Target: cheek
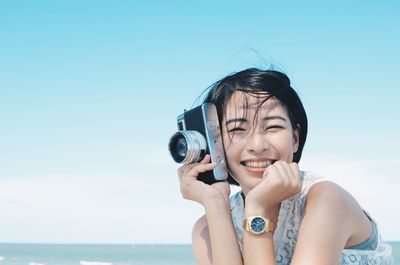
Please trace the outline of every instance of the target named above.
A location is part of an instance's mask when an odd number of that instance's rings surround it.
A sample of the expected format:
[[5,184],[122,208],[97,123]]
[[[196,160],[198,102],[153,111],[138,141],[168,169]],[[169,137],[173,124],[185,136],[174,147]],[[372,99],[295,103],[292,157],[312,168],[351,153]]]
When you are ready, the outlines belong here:
[[[276,136],[274,140],[273,138],[274,146],[280,153],[288,153],[292,154],[294,145],[293,144],[293,138],[291,134],[287,133],[286,134],[277,136]],[[272,142],[272,139],[271,140]]]
[[229,138],[226,134],[223,133],[222,136],[224,150],[226,159],[228,159],[229,155],[229,152],[230,154],[232,148],[231,147],[231,142]]
[[226,158],[228,161],[234,157],[236,152],[235,153],[235,148],[231,145],[227,145],[229,146],[225,146],[225,154]]
[[231,149],[230,146],[230,139],[224,135],[222,135],[223,145],[225,154],[227,157],[227,154],[230,150]]
[[225,144],[224,143],[225,149],[225,157],[228,164],[230,166],[234,165],[236,161],[240,159],[241,149],[240,145],[227,142],[229,143]]

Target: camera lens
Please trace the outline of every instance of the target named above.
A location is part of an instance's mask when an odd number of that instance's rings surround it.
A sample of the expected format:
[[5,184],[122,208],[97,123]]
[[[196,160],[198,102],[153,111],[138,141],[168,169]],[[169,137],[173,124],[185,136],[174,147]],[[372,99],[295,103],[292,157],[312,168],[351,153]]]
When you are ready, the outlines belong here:
[[185,139],[184,138],[180,138],[177,140],[176,147],[176,154],[180,157],[185,157],[187,153],[187,144]]
[[186,164],[193,163],[201,160],[205,156],[207,147],[206,141],[203,136],[203,135],[196,131],[179,131],[173,135],[170,140],[169,145],[169,150],[174,160],[179,163]]

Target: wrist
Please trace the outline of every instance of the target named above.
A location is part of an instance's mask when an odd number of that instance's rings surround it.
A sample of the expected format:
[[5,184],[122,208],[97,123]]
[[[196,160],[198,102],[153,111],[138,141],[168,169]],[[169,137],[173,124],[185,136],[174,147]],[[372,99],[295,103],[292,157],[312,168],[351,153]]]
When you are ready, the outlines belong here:
[[262,216],[266,218],[275,223],[277,223],[278,217],[279,216],[280,204],[269,207],[259,205],[255,204],[251,204],[246,202],[245,211],[245,218],[252,216]]
[[229,209],[229,200],[226,199],[221,197],[215,197],[211,198],[204,199],[202,204],[205,210],[214,210]]

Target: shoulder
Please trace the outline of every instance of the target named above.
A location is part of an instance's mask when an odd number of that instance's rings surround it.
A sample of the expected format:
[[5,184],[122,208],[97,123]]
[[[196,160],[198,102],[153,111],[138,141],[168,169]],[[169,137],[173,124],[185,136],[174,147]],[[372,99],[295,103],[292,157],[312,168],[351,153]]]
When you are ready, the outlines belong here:
[[343,222],[350,224],[354,221],[353,219],[358,211],[362,211],[359,205],[352,195],[340,186],[335,183],[328,181],[322,181],[311,186],[307,194],[306,202],[305,207],[305,211],[311,211],[326,214],[326,218],[330,218],[333,220],[340,220],[343,225]]
[[327,180],[323,177],[313,172],[307,171],[300,171],[300,175],[302,180],[302,192],[306,194],[311,187],[317,183],[322,182],[320,181],[325,181]]
[[307,194],[306,205],[311,203],[316,204],[321,204],[333,206],[338,206],[345,211],[349,208],[354,206],[358,206],[358,204],[352,195],[347,191],[336,183],[329,181],[321,181],[311,186]]

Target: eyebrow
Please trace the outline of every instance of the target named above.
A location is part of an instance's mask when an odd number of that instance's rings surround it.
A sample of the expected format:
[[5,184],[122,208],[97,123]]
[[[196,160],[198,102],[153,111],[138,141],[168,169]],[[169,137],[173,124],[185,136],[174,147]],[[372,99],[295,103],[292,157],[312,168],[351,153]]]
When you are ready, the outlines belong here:
[[[248,120],[245,118],[235,118],[233,119],[227,120],[225,124],[226,126],[231,123],[246,123]],[[277,120],[281,120],[287,122],[287,119],[283,118],[285,117],[274,115],[276,116],[267,116],[263,118],[264,121]]]
[[245,118],[233,118],[235,119],[231,119],[227,121],[226,122],[225,124],[226,126],[231,123],[246,123],[247,121],[247,119]]
[[268,120],[266,121],[270,120],[274,120],[277,119],[282,120],[286,122],[288,120],[281,116],[266,116],[268,117],[264,117],[263,120]]

